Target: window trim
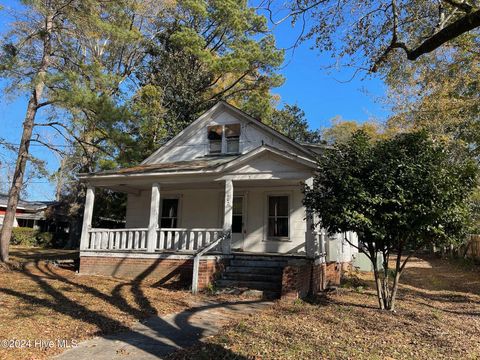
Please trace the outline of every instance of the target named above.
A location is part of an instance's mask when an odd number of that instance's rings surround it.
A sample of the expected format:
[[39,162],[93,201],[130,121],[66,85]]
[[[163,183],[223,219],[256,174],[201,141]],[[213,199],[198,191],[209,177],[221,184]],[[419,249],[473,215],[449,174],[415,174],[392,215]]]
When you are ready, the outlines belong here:
[[[280,192],[277,191],[273,192],[266,192],[264,198],[264,241],[281,242],[291,242],[292,228],[292,214],[293,210],[292,203],[293,196],[292,191],[286,191]],[[269,198],[274,196],[286,196],[288,199],[288,236],[278,237],[273,236],[269,236],[268,232],[269,214]]]
[[[159,212],[158,221],[158,229],[161,229],[162,212],[163,204],[163,200],[168,199],[177,199],[178,201],[177,214],[177,224],[176,228],[180,228],[182,227],[181,223],[182,219],[181,213],[182,215],[182,196],[179,194],[169,194],[162,196],[161,194],[160,197]],[[167,229],[169,228],[164,228]]]
[[241,217],[242,215],[242,221],[241,230],[242,231],[233,233],[233,218],[235,215],[233,211],[233,205],[232,208],[232,234],[241,234],[242,236],[245,234],[246,228],[246,196],[243,194],[235,194],[234,193],[233,198],[241,198],[242,200],[242,212]]
[[[240,121],[240,123],[213,124],[207,125],[207,155],[237,154],[241,154],[241,140],[243,129],[243,125]],[[222,126],[222,133],[221,140],[212,140],[208,138],[208,128],[217,126]],[[236,125],[238,124],[240,127],[239,137],[226,137],[226,127],[230,125]],[[238,152],[228,152],[228,139],[238,139]],[[221,141],[220,152],[211,152],[211,141]]]

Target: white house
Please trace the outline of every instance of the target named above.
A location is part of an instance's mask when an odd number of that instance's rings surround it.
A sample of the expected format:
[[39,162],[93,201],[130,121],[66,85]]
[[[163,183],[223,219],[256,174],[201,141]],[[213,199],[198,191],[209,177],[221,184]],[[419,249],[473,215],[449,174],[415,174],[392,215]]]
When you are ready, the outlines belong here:
[[[319,146],[299,144],[225,102],[220,102],[136,167],[80,175],[88,185],[81,242],[81,259],[80,272],[155,279],[162,283],[178,280],[192,283],[193,290],[202,289],[214,280],[218,286],[236,286],[263,289],[278,294],[298,296],[324,288],[328,282],[337,283],[342,262],[350,262],[353,251],[342,235],[329,237],[323,231],[312,227],[313,220],[308,216],[302,203],[302,183],[309,183],[316,168],[315,155],[323,149]],[[125,229],[91,229],[95,187],[128,193]]]

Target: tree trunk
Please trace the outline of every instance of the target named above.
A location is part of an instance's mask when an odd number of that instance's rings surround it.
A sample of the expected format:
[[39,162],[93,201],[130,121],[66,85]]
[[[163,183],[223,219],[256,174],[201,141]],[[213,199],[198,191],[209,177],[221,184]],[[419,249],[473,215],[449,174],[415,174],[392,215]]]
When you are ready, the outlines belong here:
[[43,47],[43,53],[39,68],[33,83],[33,88],[29,100],[23,126],[23,131],[21,139],[14,173],[11,187],[9,191],[9,197],[8,201],[2,229],[0,235],[0,262],[6,262],[9,260],[9,245],[20,193],[22,187],[24,175],[29,154],[29,147],[39,103],[40,103],[43,94],[45,83],[45,79],[50,62],[51,56],[51,40],[50,36],[52,28],[53,18],[50,14],[45,17],[45,31]]
[[389,306],[388,310],[393,311],[395,310],[395,304],[396,296],[398,288],[399,281],[401,274],[401,263],[402,249],[399,249],[397,256],[395,268],[395,275],[393,283],[391,295],[389,303],[390,303]]
[[380,309],[383,310],[385,305],[383,296],[381,278],[380,280],[376,256],[374,259],[373,265],[374,271],[374,275],[376,287],[378,300]]

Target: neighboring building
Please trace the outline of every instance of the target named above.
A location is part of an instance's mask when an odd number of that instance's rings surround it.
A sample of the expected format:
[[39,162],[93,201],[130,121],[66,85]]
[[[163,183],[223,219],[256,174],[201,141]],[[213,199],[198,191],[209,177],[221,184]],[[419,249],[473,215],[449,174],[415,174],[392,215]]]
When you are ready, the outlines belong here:
[[[76,239],[69,239],[76,234],[71,233],[71,224],[61,207],[60,203],[53,201],[28,201],[20,199],[17,207],[13,227],[23,227],[32,228],[41,232],[50,232],[53,236],[53,245],[58,246],[64,246],[71,242],[78,245],[78,241],[79,235],[77,230]],[[2,227],[7,206],[8,200],[8,195],[4,194],[0,194],[0,228]]]
[[[126,277],[152,277],[163,283],[174,280],[192,281],[193,290],[202,289],[215,280],[217,287],[236,286],[261,289],[285,296],[305,296],[308,292],[323,289],[329,284],[338,284],[342,265],[349,264],[355,251],[345,240],[357,241],[353,233],[330,237],[321,229],[313,227],[313,219],[307,215],[303,205],[302,182],[311,183],[316,166],[315,155],[323,149],[318,146],[302,145],[288,138],[229,104],[220,102],[136,167],[80,175],[81,179],[88,184],[81,244],[80,272]],[[91,229],[95,187],[128,193],[125,229]]]
[[[17,206],[14,223],[14,227],[25,227],[34,228],[42,231],[46,231],[47,223],[46,210],[55,203],[46,201],[27,201],[20,199]],[[0,194],[0,226],[3,226],[3,221],[7,206],[8,200],[8,194]]]

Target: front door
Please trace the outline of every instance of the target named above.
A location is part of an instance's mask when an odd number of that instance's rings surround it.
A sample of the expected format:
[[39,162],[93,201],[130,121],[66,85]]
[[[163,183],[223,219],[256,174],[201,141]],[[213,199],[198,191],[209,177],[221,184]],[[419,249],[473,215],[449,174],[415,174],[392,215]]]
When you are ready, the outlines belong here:
[[244,239],[246,230],[246,226],[245,219],[246,221],[245,212],[245,196],[233,196],[233,208],[232,231],[232,251],[243,251],[244,245]]

